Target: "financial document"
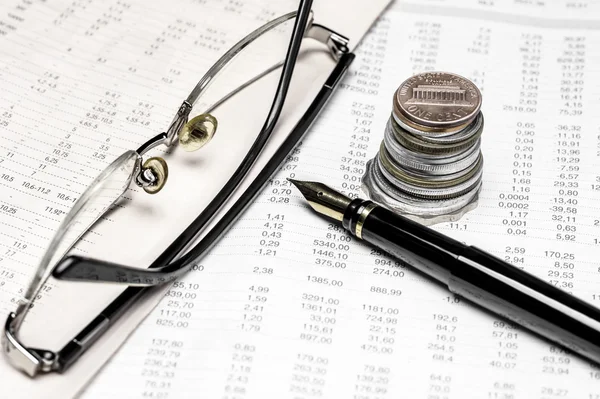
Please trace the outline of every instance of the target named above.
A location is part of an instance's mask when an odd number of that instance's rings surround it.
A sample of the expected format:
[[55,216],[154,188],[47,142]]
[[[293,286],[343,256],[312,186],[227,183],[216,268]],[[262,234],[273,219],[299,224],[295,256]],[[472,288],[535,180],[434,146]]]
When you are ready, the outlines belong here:
[[360,242],[311,212],[285,177],[320,181],[349,194],[360,195],[360,181],[366,161],[377,153],[391,109],[393,92],[409,75],[427,70],[449,71],[471,78],[482,91],[486,127],[483,134],[484,182],[479,207],[460,221],[434,226],[436,230],[482,248],[591,303],[600,305],[600,224],[598,208],[600,197],[600,120],[597,111],[600,101],[600,3],[596,1],[405,1],[393,3],[357,48],[358,58],[327,109],[258,200],[203,262],[202,267],[174,285],[156,308],[82,397],[107,398],[126,392],[128,397],[312,398],[543,399],[555,398],[600,399],[600,369],[577,357],[449,294],[447,290]]
[[[23,292],[54,231],[84,189],[106,166],[126,150],[135,149],[167,128],[180,105],[210,66],[236,42],[269,20],[298,9],[297,1],[265,3],[261,1],[180,1],[174,6],[171,1],[13,1],[0,5],[0,79],[1,83],[0,199],[1,203],[0,310],[6,318]],[[241,161],[263,124],[279,77],[274,72],[229,99],[217,111],[219,129],[213,141],[199,152],[188,153],[176,145],[173,150],[154,149],[151,155],[164,157],[170,166],[167,184],[159,194],[149,195],[133,184],[109,213],[75,246],[74,253],[140,267],[149,266],[208,204]],[[122,292],[125,287],[105,284],[61,282],[50,278],[37,299],[18,336],[26,346],[57,351],[66,344]],[[73,398],[143,319],[169,287],[163,286],[151,291],[122,317],[66,373],[40,376],[33,381],[9,366],[3,357],[0,363],[0,387],[12,397]],[[296,65],[280,121],[266,147],[241,188],[247,187],[304,112],[336,64],[324,46],[308,38]],[[343,1],[312,5],[314,21],[344,34],[354,48],[388,1],[377,0],[367,4]],[[260,55],[249,47],[242,53],[244,70],[230,67],[211,84],[211,92],[224,90],[238,73],[261,71],[281,61],[285,55],[270,47]],[[289,41],[278,29],[267,43],[281,42],[285,47]],[[200,114],[209,103],[204,95],[190,115]],[[242,191],[238,190],[231,200],[237,199]]]
[[[368,246],[313,213],[285,178],[319,181],[352,196],[363,196],[359,183],[367,161],[377,154],[397,86],[412,74],[430,70],[448,71],[470,78],[482,90],[485,125],[483,136],[484,182],[478,208],[459,221],[433,226],[436,230],[486,250],[591,303],[600,306],[600,216],[600,116],[600,2],[595,0],[529,1],[422,1],[394,1],[358,45],[356,60],[331,101],[303,141],[241,219],[190,274],[170,286],[159,303],[79,397],[84,398],[348,398],[501,399],[600,398],[600,368],[470,304],[378,250]],[[44,46],[61,46],[56,40],[44,39],[44,14],[34,12],[39,3],[17,1],[12,5],[31,13],[26,25],[5,4],[0,26],[1,132],[0,155],[1,213],[0,310],[10,311],[29,270],[71,200],[105,163],[93,158],[113,157],[125,149],[166,124],[196,76],[180,81],[176,72],[141,55],[162,50],[161,61],[182,53],[179,13],[167,14],[165,3],[149,2],[148,8],[157,21],[170,14],[174,21],[155,28],[155,38],[169,37],[171,44],[146,39],[150,33],[114,31],[133,2],[75,1],[57,9],[52,24],[67,26],[90,37],[53,62],[44,57]],[[270,16],[271,8],[241,1],[189,1],[232,15]],[[189,28],[197,46],[218,52],[226,51],[225,34],[212,27]],[[160,254],[163,236],[157,235],[148,254],[118,254],[119,260],[131,264]],[[147,85],[142,95],[118,97],[129,85]],[[65,283],[47,288],[45,304],[64,291]],[[53,339],[57,342],[70,338],[74,330],[65,332],[55,323]],[[88,78],[70,78],[66,65],[77,71],[93,70]],[[1,365],[0,383],[9,387],[8,367]],[[119,288],[89,284],[85,290],[114,290],[115,296]],[[132,44],[120,48],[93,35]],[[168,109],[166,99],[174,92],[171,85],[181,86]],[[79,250],[92,252],[100,245],[84,245]],[[103,300],[80,308],[102,308]],[[43,304],[35,315],[44,321]],[[106,258],[118,255],[96,249]],[[74,32],[58,29],[66,38]],[[131,63],[120,62],[135,53]],[[146,219],[148,228],[160,227]],[[27,338],[40,339],[33,330]],[[200,188],[187,192],[191,199]]]

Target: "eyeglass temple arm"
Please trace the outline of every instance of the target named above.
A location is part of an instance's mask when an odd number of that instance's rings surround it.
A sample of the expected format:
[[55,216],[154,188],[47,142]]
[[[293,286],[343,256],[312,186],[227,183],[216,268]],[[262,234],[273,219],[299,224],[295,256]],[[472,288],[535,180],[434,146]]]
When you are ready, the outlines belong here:
[[312,38],[326,45],[330,51],[330,55],[338,62],[343,55],[349,53],[348,45],[349,39],[322,25],[313,23],[307,32],[306,37]]

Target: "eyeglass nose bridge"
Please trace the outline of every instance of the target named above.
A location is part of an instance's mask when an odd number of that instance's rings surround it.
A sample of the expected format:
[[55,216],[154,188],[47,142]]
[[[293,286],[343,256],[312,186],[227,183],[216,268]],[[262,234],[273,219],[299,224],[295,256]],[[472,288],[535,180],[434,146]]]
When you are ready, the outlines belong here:
[[188,101],[184,101],[181,105],[169,127],[167,130],[165,143],[167,146],[171,146],[178,136],[185,124],[187,123],[189,115],[192,109],[192,105]]
[[22,371],[32,378],[41,372],[49,372],[58,369],[58,357],[54,352],[32,348],[28,348],[21,344],[16,336],[18,330],[15,326],[17,318],[16,313],[11,312],[6,321],[2,338],[2,346],[5,356],[14,367]]
[[187,122],[192,106],[188,101],[184,101],[181,105],[166,132],[160,134],[147,141],[139,147],[136,151],[141,157],[143,155],[152,149],[163,144],[169,147],[171,146],[184,126]]
[[182,148],[188,152],[198,150],[211,141],[217,129],[217,119],[212,115],[208,113],[199,115],[188,121],[192,106],[188,101],[184,101],[180,107],[177,113],[166,132],[159,134],[146,142],[136,150],[140,158],[136,167],[137,171],[135,179],[135,183],[144,189],[148,194],[156,194],[165,186],[168,175],[168,168],[164,159],[157,157],[149,158],[141,165],[141,156],[157,146],[162,145],[171,146],[177,137]]

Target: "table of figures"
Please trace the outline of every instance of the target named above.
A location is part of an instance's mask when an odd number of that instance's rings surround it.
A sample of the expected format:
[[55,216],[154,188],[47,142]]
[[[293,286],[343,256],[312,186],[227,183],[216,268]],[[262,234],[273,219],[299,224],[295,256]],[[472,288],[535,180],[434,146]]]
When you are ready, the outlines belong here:
[[[393,92],[409,75],[437,69],[469,77],[482,91],[486,127],[483,134],[484,180],[479,207],[460,221],[438,225],[435,229],[486,250],[591,303],[600,305],[600,114],[600,2],[595,0],[424,0],[393,3],[357,48],[357,58],[328,107],[245,215],[189,275],[173,284],[166,296],[86,390],[81,398],[208,398],[491,399],[600,399],[600,368],[470,304],[383,253],[364,244],[312,213],[286,178],[318,180],[354,197],[361,196],[360,181],[367,161],[377,152],[391,108]],[[1,185],[15,187],[16,194],[49,198],[44,208],[24,210],[12,203],[0,203],[2,218],[55,218],[73,197],[72,190],[47,186],[36,179],[35,171],[50,171],[71,182],[77,173],[93,175],[84,159],[116,155],[110,137],[94,143],[78,136],[79,127],[61,137],[47,137],[43,142],[27,136],[16,151],[9,133],[13,123],[43,123],[16,105],[17,89],[10,84],[13,73],[36,76],[27,94],[47,97],[67,86],[81,98],[73,110],[88,129],[120,118],[133,126],[155,122],[152,104],[107,89],[90,97],[77,90],[77,82],[35,63],[20,71],[1,57],[0,67],[3,92],[0,113],[3,141],[0,145]],[[93,48],[93,37],[128,12],[128,1],[92,1],[74,1],[55,23],[88,28],[90,51],[97,55],[92,74],[110,71],[111,48]],[[169,24],[157,38],[139,38],[138,47],[165,58],[183,33]],[[207,51],[225,52],[225,33],[189,24],[186,34]],[[163,76],[154,75],[151,63],[128,66],[136,84],[150,77],[160,82],[160,92],[180,83],[176,67]],[[27,231],[27,239],[3,240],[3,257],[31,258],[36,235]],[[0,40],[21,40],[16,33],[32,26],[0,16]],[[220,7],[232,13],[246,13],[242,0],[200,0],[207,8]],[[0,265],[0,291],[13,287],[18,271]],[[10,309],[10,294],[7,300],[0,309]],[[145,78],[135,70],[143,66]]]

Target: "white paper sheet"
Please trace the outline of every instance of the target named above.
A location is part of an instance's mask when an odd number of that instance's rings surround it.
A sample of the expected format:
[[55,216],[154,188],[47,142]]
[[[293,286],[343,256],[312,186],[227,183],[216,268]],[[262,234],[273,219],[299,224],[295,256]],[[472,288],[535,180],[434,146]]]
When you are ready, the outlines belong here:
[[[0,262],[0,308],[7,316],[55,229],[74,199],[104,166],[126,149],[133,149],[167,127],[176,110],[205,70],[236,41],[269,19],[297,8],[296,2],[214,1],[188,1],[175,6],[170,2],[87,1],[44,3],[14,2],[0,6],[0,77],[3,89],[0,96],[1,156],[0,221],[3,225],[0,237],[3,252]],[[242,133],[245,129],[219,132],[211,144],[197,153],[186,153],[177,149],[167,156],[170,174],[166,189],[153,197],[133,188],[125,196],[125,205],[109,215],[76,249],[82,254],[144,267],[156,258],[213,196],[223,179],[237,163],[231,159],[249,145],[251,137]],[[108,285],[51,282],[22,331],[24,343],[51,349],[59,349],[123,289]],[[64,375],[43,376],[32,381],[0,361],[0,387],[12,397],[72,397],[98,370],[157,302],[165,286],[132,310]],[[279,126],[265,154],[272,153],[312,100],[335,63],[323,52],[301,57]],[[387,2],[379,1],[368,5],[314,4],[315,20],[348,36],[354,47]],[[249,91],[226,103],[240,114],[250,113],[260,102],[260,93]],[[256,174],[267,158],[262,158],[252,173]],[[259,128],[263,120],[255,120]]]
[[349,237],[311,212],[284,178],[318,180],[352,194],[359,194],[358,183],[366,161],[378,151],[396,87],[411,74],[427,70],[451,71],[472,78],[483,91],[485,179],[480,206],[461,221],[437,226],[436,230],[485,249],[590,302],[599,304],[598,239],[599,161],[599,103],[600,17],[598,1],[490,1],[407,1],[395,3],[363,41],[350,75],[293,158],[280,172],[253,207],[203,263],[204,271],[191,274],[170,291],[82,397],[92,399],[115,397],[326,398],[497,399],[600,398],[600,369],[522,330],[449,295],[447,290]]

